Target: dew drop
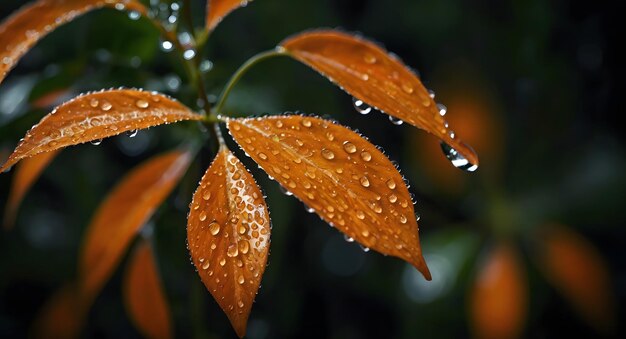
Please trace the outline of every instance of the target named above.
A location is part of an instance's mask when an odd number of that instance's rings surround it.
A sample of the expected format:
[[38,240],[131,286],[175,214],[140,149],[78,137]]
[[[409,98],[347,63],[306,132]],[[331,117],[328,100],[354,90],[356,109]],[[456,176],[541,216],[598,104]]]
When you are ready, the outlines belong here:
[[388,199],[390,203],[394,203],[396,202],[398,198],[395,194],[392,194],[388,196]]
[[210,261],[206,261],[204,264],[203,262],[202,269],[206,269],[205,270],[209,268],[210,266]]
[[415,214],[416,221],[419,221],[421,219],[421,215],[418,213]]
[[357,210],[356,213],[356,217],[361,220],[364,220],[365,218],[365,213],[363,211],[359,210]]
[[97,146],[101,144],[102,143],[102,139],[96,139],[98,140],[94,140],[90,141],[91,144],[95,146]]
[[376,58],[373,54],[367,53],[364,56],[364,61],[368,64],[373,64],[377,62],[377,60]]
[[372,157],[370,153],[366,151],[363,151],[360,155],[363,160],[367,162],[371,161]]
[[138,133],[138,129],[133,129],[135,130],[131,130],[127,132],[127,136],[130,138],[132,138],[136,137]]
[[369,187],[370,185],[369,179],[366,177],[364,176],[360,178],[360,182],[363,187]]
[[414,90],[414,89],[411,84],[407,83],[403,83],[402,86],[403,91],[409,94],[412,94]]
[[239,308],[243,308],[244,306],[244,305],[243,301],[239,300],[241,301],[238,301],[238,306]]
[[173,47],[173,43],[169,41],[166,40],[161,43],[161,49],[166,52],[172,51]]
[[236,257],[239,253],[238,246],[235,244],[231,244],[227,249],[227,255],[230,257]]
[[258,154],[259,158],[261,158],[263,160],[267,160],[268,158],[266,154],[261,152],[259,153]]
[[98,107],[99,103],[100,102],[96,99],[91,99],[90,101],[90,105],[93,109],[94,108]]
[[[243,276],[239,276],[237,281],[240,285],[243,284],[244,284],[245,280]],[[241,307],[243,306],[238,306]]]
[[241,240],[239,243],[239,251],[243,254],[247,254],[249,251],[250,245],[249,247],[249,242],[246,240]]
[[106,101],[102,103],[101,108],[101,109],[105,111],[109,111],[112,107],[112,106],[108,101],[107,103]]
[[205,211],[201,211],[203,212],[200,212],[199,216],[199,220],[201,221],[205,221],[207,217],[207,215]]
[[205,191],[203,194],[202,198],[206,201],[208,201],[209,200],[211,196],[211,192],[209,191]]
[[221,260],[220,258],[219,265],[223,267],[223,265],[224,267],[226,263],[226,259],[224,258],[222,258]]
[[348,141],[346,141],[345,143],[344,141],[343,147],[346,152],[352,154],[356,152],[357,150],[356,146],[352,143]]
[[428,90],[429,96],[432,99],[436,98],[435,97],[435,91],[431,89]]
[[401,215],[399,219],[402,224],[406,224],[407,222],[408,221],[406,216],[405,215]]
[[287,196],[291,196],[294,194],[281,185],[280,187],[279,185],[279,190],[284,194]]
[[440,117],[441,116],[445,116],[447,112],[447,107],[444,105],[439,103],[438,105],[437,103],[437,107],[439,110]]
[[308,128],[311,127],[311,121],[307,119],[305,119],[301,121],[301,125]]
[[190,60],[194,58],[196,56],[196,52],[192,49],[187,49],[189,50],[184,51],[183,56],[185,60]]
[[135,103],[137,107],[142,108],[144,109],[149,107],[149,103],[146,100],[141,99],[137,100],[136,103]]
[[220,230],[221,226],[216,222],[212,222],[209,226],[208,228],[210,233],[215,236],[216,235],[220,232]]
[[357,112],[364,115],[369,114],[372,110],[371,106],[368,105],[361,100],[356,98],[353,98],[353,105]]
[[362,236],[367,237],[370,235],[369,231],[366,229],[362,231],[361,234]]
[[405,122],[403,120],[396,118],[392,116],[390,116],[388,117],[390,122],[395,125],[401,125]]
[[394,189],[396,188],[396,184],[394,180],[393,179],[389,179],[386,183],[388,188],[393,190]]
[[365,247],[361,245],[360,244],[361,249],[365,252],[369,252],[370,250],[370,248],[369,247]]
[[331,160],[335,158],[335,156],[333,152],[325,148],[321,150],[321,153],[324,158],[328,160]]
[[470,172],[474,172],[479,166],[471,163],[462,155],[456,150],[449,145],[444,142],[441,142],[441,147],[444,154],[449,161],[457,168]]
[[354,242],[354,240],[351,236],[350,238],[349,236],[344,234],[344,239],[348,242]]

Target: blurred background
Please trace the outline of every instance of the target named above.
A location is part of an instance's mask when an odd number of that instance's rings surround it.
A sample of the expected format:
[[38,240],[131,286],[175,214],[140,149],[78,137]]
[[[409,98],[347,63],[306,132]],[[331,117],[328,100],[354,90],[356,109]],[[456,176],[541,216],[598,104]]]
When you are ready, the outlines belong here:
[[[443,157],[437,139],[408,125],[396,126],[377,111],[363,117],[353,109],[351,97],[305,66],[283,57],[260,63],[236,86],[226,109],[238,115],[299,111],[330,117],[363,133],[398,163],[417,201],[422,245],[434,279],[427,283],[416,270],[399,260],[362,250],[282,191],[242,155],[266,194],[274,225],[269,263],[249,321],[248,338],[354,338],[575,337],[626,337],[626,327],[622,322],[626,298],[625,217],[619,210],[626,198],[625,149],[620,99],[625,73],[623,2],[542,1],[374,0],[257,0],[227,17],[210,38],[204,70],[210,95],[214,98],[236,68],[255,53],[272,48],[286,36],[315,27],[334,27],[358,32],[379,42],[419,72],[423,82],[448,109],[447,118],[457,135],[477,149],[482,165],[475,174],[457,170]],[[22,202],[13,230],[0,232],[0,338],[24,337],[43,304],[58,288],[75,277],[78,251],[86,224],[110,188],[132,167],[197,136],[195,123],[141,130],[135,138],[120,136],[104,140],[98,147],[88,144],[64,149],[45,171]],[[24,133],[54,106],[82,92],[121,86],[163,91],[194,107],[196,102],[177,58],[160,47],[159,34],[146,19],[132,20],[123,11],[103,10],[88,14],[54,31],[31,50],[0,86],[0,161],[6,159]],[[190,262],[186,244],[186,213],[196,184],[212,158],[208,148],[204,148],[176,191],[151,219],[158,264],[174,319],[177,337],[235,338],[227,319],[205,289]],[[88,338],[140,337],[125,312],[121,295],[124,261],[91,309],[83,334]],[[0,204],[3,215],[14,171],[0,175]],[[5,18],[25,3],[21,0],[3,0],[0,4],[0,18]],[[202,26],[205,2],[193,0],[195,23]]]

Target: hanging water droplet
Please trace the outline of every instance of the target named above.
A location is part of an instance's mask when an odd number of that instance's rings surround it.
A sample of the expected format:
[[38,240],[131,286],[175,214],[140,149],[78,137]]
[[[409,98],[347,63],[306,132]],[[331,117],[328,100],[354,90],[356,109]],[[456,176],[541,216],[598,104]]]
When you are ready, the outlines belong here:
[[141,14],[137,11],[130,11],[128,14],[129,18],[132,20],[138,20],[141,16]]
[[444,105],[439,103],[438,105],[437,103],[437,107],[439,110],[440,117],[441,116],[445,116],[447,112],[447,107]]
[[196,54],[196,52],[192,49],[187,49],[183,54],[184,59],[186,60],[190,60],[194,58]]
[[364,252],[369,252],[370,250],[370,248],[368,247],[364,247],[366,246],[359,245]]
[[418,222],[421,218],[421,215],[420,214],[416,212],[415,215],[416,222],[417,220]]
[[294,194],[291,192],[281,185],[280,184],[279,189],[283,194],[284,194],[288,196],[292,196]]
[[390,116],[388,117],[390,122],[395,125],[401,125],[405,122],[403,120],[396,118],[392,116]]
[[173,43],[169,41],[165,40],[161,42],[161,49],[165,52],[169,52],[173,50]]
[[372,110],[371,106],[368,105],[361,100],[356,98],[353,98],[353,105],[357,112],[364,115],[369,114]]
[[446,157],[455,167],[466,171],[471,172],[475,171],[479,166],[471,163],[462,155],[456,150],[446,143],[441,141],[441,147],[443,152]]
[[127,132],[127,136],[130,138],[132,138],[136,137],[138,133],[138,129],[133,129],[135,130],[131,130]]
[[213,68],[213,62],[212,62],[209,60],[203,60],[200,64],[200,68],[201,72],[205,73],[209,71]]
[[435,97],[435,91],[431,89],[428,90],[428,91],[430,98],[434,99]]
[[348,242],[354,242],[354,240],[351,236],[350,238],[349,236],[344,234],[344,239]]
[[94,140],[90,141],[91,144],[95,146],[97,146],[101,144],[102,143],[102,139],[96,139],[98,140]]
[[367,53],[364,56],[364,61],[369,64],[373,64],[377,62],[377,61],[376,57],[373,54]]

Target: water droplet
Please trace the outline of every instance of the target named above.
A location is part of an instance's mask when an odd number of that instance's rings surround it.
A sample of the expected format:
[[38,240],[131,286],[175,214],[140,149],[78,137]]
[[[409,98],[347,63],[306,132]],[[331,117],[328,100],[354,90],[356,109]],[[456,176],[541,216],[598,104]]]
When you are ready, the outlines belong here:
[[354,242],[354,240],[351,236],[350,238],[349,236],[344,234],[344,239],[348,242]]
[[101,109],[105,111],[109,111],[112,107],[112,106],[108,101],[107,103],[106,101],[102,103],[101,108]]
[[356,98],[353,98],[353,104],[358,113],[365,115],[365,114],[369,114],[372,110],[371,106],[368,105],[361,100]]
[[364,220],[365,218],[365,213],[363,211],[359,210],[357,210],[356,213],[356,217],[361,220]]
[[209,200],[211,196],[211,192],[209,191],[205,191],[203,194],[202,198],[206,201],[208,201]]
[[362,236],[367,237],[370,235],[369,231],[366,229],[362,231],[361,234]]
[[388,117],[390,122],[395,125],[401,125],[405,122],[403,120],[396,118],[392,116],[390,116]]
[[360,155],[363,160],[367,162],[371,161],[372,157],[370,153],[366,151],[363,151]]
[[189,60],[193,59],[196,55],[196,52],[192,49],[187,49],[183,54],[183,56],[185,60]]
[[226,260],[225,258],[221,258],[219,262],[219,265],[223,267],[224,265],[225,267]]
[[244,305],[243,301],[239,300],[241,301],[238,301],[238,306],[239,308],[243,308],[244,306]]
[[437,104],[437,109],[438,107],[440,116],[445,116],[447,112],[447,107],[445,105],[441,104]]
[[428,92],[431,99],[434,99],[435,97],[435,91],[431,89],[429,89]]
[[370,183],[367,177],[365,176],[364,176],[360,178],[360,182],[363,187],[369,187],[370,185]]
[[140,108],[144,108],[144,109],[149,107],[149,103],[146,100],[140,99],[136,101],[136,106]]
[[359,245],[364,252],[369,252],[370,250],[370,248],[369,247],[365,247],[361,245]]
[[236,257],[239,253],[238,246],[235,244],[231,244],[227,249],[227,255],[230,257]]
[[364,61],[369,64],[373,64],[377,62],[377,61],[376,57],[373,54],[367,53],[364,56]]
[[394,180],[393,179],[389,179],[386,183],[388,188],[393,190],[394,189],[396,188],[396,184]]
[[324,158],[328,160],[331,160],[335,158],[335,156],[333,152],[325,148],[321,150],[321,153]]
[[466,171],[471,172],[475,171],[479,166],[471,163],[462,155],[456,150],[449,145],[444,142],[441,142],[441,147],[443,152],[446,157],[455,167]]
[[259,158],[261,158],[263,160],[267,160],[268,158],[266,154],[261,152],[259,153],[258,154]]
[[207,215],[205,211],[201,211],[199,215],[199,220],[201,221],[205,221],[207,217]]
[[130,11],[128,14],[129,18],[132,20],[138,20],[141,16],[141,14],[137,11]]
[[352,143],[348,141],[346,141],[345,143],[344,141],[343,147],[346,152],[352,154],[356,152],[357,150],[356,146]]
[[241,240],[239,243],[239,251],[243,254],[247,254],[249,251],[250,245],[249,247],[249,242],[246,240]]
[[291,192],[281,185],[280,184],[279,189],[283,194],[284,194],[288,196],[292,196],[294,194]]
[[[245,280],[243,276],[241,274],[238,278],[237,282],[240,284],[244,284]],[[241,305],[240,307],[242,307]]]
[[210,266],[210,261],[206,261],[206,262],[202,264],[202,269],[206,269],[205,270],[209,268]]
[[133,129],[135,130],[131,130],[127,132],[127,136],[130,138],[132,138],[136,137],[138,133],[138,129]]
[[98,107],[99,103],[100,102],[96,99],[91,99],[90,101],[90,105],[93,109],[94,108]]
[[388,199],[390,202],[391,203],[395,203],[397,200],[398,199],[396,195],[394,194],[390,194],[392,195],[389,195]]
[[102,143],[102,139],[98,139],[96,140],[92,140],[90,143],[95,146],[100,145]]
[[200,63],[199,67],[201,72],[205,73],[210,71],[213,67],[213,62],[209,60],[204,60]]
[[216,235],[220,232],[220,227],[219,223],[215,222],[212,222],[209,226],[208,228],[210,233],[215,236]]
[[172,42],[166,40],[161,43],[161,49],[166,52],[172,51],[173,47],[173,46]]
[[403,83],[402,86],[403,91],[409,94],[412,94],[414,90],[413,86],[411,84],[407,83]]
[[311,127],[311,121],[307,119],[303,119],[301,122],[301,125],[308,128],[309,127]]
[[406,216],[404,215],[400,215],[400,218],[399,219],[402,224],[406,224],[408,220]]
[[419,221],[421,219],[421,215],[418,213],[415,214],[416,221]]

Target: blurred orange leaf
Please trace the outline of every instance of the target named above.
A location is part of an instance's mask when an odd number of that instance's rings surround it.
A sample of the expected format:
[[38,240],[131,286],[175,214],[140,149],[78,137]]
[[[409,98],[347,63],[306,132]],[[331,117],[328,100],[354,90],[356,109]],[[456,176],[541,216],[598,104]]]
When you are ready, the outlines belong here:
[[87,229],[79,261],[79,275],[81,291],[81,296],[88,305],[99,292],[119,263],[127,248],[136,234],[152,215],[155,210],[166,198],[183,175],[188,167],[191,160],[191,153],[184,151],[173,151],[153,158],[135,168],[121,180],[101,204]]
[[71,285],[66,285],[61,288],[47,301],[39,312],[31,328],[31,336],[34,338],[48,338],[65,339],[78,338],[83,325],[85,315],[76,292],[75,286]]
[[222,148],[203,177],[198,188],[194,194],[188,219],[187,238],[193,262],[204,284],[227,315],[238,336],[243,337],[246,331],[247,321],[265,269],[270,244],[270,218],[263,195],[253,178],[241,162],[227,148]]
[[501,339],[521,337],[526,317],[528,304],[528,286],[526,274],[516,248],[508,243],[500,243],[489,254],[479,271],[469,297],[470,322],[475,338],[496,338]]
[[396,118],[403,120],[436,136],[458,153],[449,151],[450,156],[460,154],[464,159],[459,158],[453,165],[473,172],[478,166],[478,157],[471,147],[464,143],[450,130],[437,105],[417,76],[396,57],[372,42],[360,37],[333,30],[321,30],[302,33],[291,37],[282,42],[281,46],[294,58],[316,70],[356,98],[371,106],[375,107]]
[[46,116],[28,132],[4,165],[0,168],[0,172],[9,168],[20,160],[40,153],[116,135],[121,133],[184,120],[201,120],[202,116],[194,113],[182,104],[161,94],[129,89],[121,89],[98,92],[82,95],[58,107],[51,113]]
[[540,265],[548,281],[567,299],[582,318],[601,332],[610,332],[614,326],[615,316],[614,296],[608,268],[598,251],[590,242],[569,228],[558,226],[547,226],[540,236],[543,248]]
[[43,171],[59,152],[57,151],[52,151],[43,153],[25,160],[18,165],[16,172],[12,180],[12,184],[5,212],[4,221],[4,225],[5,229],[9,229],[13,227],[17,211],[25,195]]
[[126,309],[137,328],[146,338],[172,338],[172,333],[171,314],[158,272],[157,266],[152,247],[147,240],[142,239],[137,246],[125,272],[124,289],[124,296]]
[[422,255],[419,242],[418,227],[410,195],[402,177],[387,157],[373,145],[356,133],[338,124],[318,118],[294,115],[228,120],[228,129],[235,140],[265,171],[330,224],[365,247],[371,248],[381,253],[398,257],[412,264],[430,281],[430,274]]
[[39,0],[24,6],[0,25],[0,84],[8,73],[17,63],[21,57],[25,54],[43,37],[58,27],[89,11],[106,6],[138,12],[142,14],[146,14],[146,9],[139,1],[133,0]]
[[207,0],[206,19],[206,29],[211,32],[223,19],[226,16],[233,11],[238,8],[247,6],[248,2],[250,2],[253,0]]

